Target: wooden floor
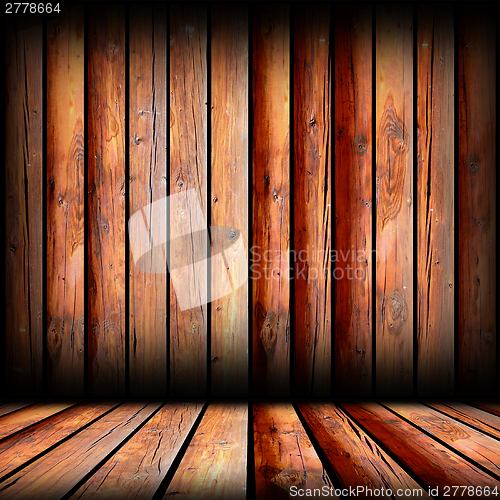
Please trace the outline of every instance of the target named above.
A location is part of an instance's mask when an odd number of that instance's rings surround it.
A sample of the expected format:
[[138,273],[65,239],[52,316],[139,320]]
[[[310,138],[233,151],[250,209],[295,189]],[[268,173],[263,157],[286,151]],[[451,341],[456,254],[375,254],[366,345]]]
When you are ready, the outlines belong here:
[[28,499],[97,498],[212,498],[216,499],[281,498],[308,496],[356,498],[391,497],[395,498],[466,497],[500,497],[500,403],[477,404],[451,403],[281,403],[125,402],[0,402],[0,498]]

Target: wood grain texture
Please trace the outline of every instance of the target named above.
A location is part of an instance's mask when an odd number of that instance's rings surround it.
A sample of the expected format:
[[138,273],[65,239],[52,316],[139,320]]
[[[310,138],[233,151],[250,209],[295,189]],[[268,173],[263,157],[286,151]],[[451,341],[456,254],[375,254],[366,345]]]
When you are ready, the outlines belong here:
[[39,403],[5,416],[0,419],[0,440],[19,431],[25,428],[33,425],[74,405],[76,403],[60,402],[55,403]]
[[84,273],[84,244],[85,180],[84,123],[85,119],[84,100],[84,5],[79,5],[50,21],[47,27],[47,345],[47,382],[50,393],[57,397],[66,396],[80,397],[84,394],[84,296],[85,292]]
[[500,439],[500,417],[488,413],[484,411],[462,403],[440,403],[432,402],[426,404],[429,406],[480,431],[487,434]]
[[454,108],[454,44],[453,13],[449,5],[420,5],[417,10],[417,216],[418,225],[417,264],[418,323],[417,332],[417,378],[419,395],[429,397],[450,396],[454,390],[454,296],[455,290],[454,267]]
[[413,198],[414,194],[413,167],[413,54],[412,11],[411,6],[403,4],[379,4],[376,10],[376,136],[377,215],[376,246],[377,253],[376,276],[376,391],[378,395],[408,396],[413,390]]
[[213,395],[227,397],[236,396],[240,397],[248,395],[248,349],[249,345],[248,284],[238,287],[240,283],[246,283],[248,270],[247,253],[249,239],[248,228],[248,149],[249,145],[248,114],[248,73],[249,69],[248,54],[248,5],[214,4],[211,10],[211,117],[212,136],[211,177],[211,225],[229,227],[238,237],[234,236],[230,248],[224,251],[226,268],[212,261],[212,297],[218,297],[226,282],[230,280],[233,293],[211,302],[211,387]]
[[417,403],[406,403],[389,403],[385,405],[393,410],[399,415],[405,418],[463,454],[472,462],[481,465],[499,478],[500,466],[500,444],[497,440],[456,421],[441,414],[434,410]]
[[[205,221],[207,216],[207,25],[207,6],[200,4],[171,4],[170,9],[170,194],[183,195],[187,190],[195,189]],[[199,276],[195,274],[194,262],[202,259],[194,255],[192,248],[201,249],[208,247],[204,235],[198,231],[171,249],[171,270],[176,267],[176,253],[180,255],[182,263],[186,268],[182,283],[170,281],[170,389],[172,394],[186,397],[206,394],[207,380],[207,306],[203,305],[182,311],[176,296],[175,285],[183,287],[188,294],[190,288],[196,289],[196,283],[208,284],[206,271]],[[183,234],[186,225],[192,232],[191,221],[184,221],[179,214],[170,213],[170,235]]]
[[216,499],[225,500],[246,498],[248,408],[247,404],[227,404],[217,403],[209,406],[163,498],[168,499],[175,495],[190,499]]
[[[167,162],[167,17],[166,6],[148,4],[131,4],[129,14],[131,20],[129,30],[129,62],[130,66],[129,81],[129,114],[130,120],[129,139],[129,212],[131,216],[140,210],[155,202],[163,204],[163,220],[156,220],[153,214],[149,214],[149,237],[153,240],[158,237],[153,228],[165,227],[167,223],[166,205],[168,171]],[[167,392],[167,344],[168,336],[167,265],[164,245],[157,248],[159,256],[152,252],[149,267],[138,269],[130,254],[129,297],[129,342],[130,348],[129,365],[130,395],[136,397],[165,396]],[[163,273],[156,269],[160,261],[163,265]],[[129,234],[131,239],[137,234]]]
[[295,269],[295,312],[294,332],[295,346],[294,367],[299,376],[295,378],[295,393],[309,397],[328,397],[331,392],[331,320],[331,195],[331,95],[330,26],[331,9],[329,5],[315,5],[305,10],[303,5],[294,6],[294,51],[294,201],[294,243],[295,257],[292,265]]
[[113,5],[100,5],[89,8],[88,19],[88,135],[88,227],[88,357],[89,389],[91,395],[119,397],[125,393],[125,315],[127,305],[125,301],[125,232],[126,228],[125,211],[127,182],[125,176],[125,50],[125,7]]
[[459,174],[459,218],[458,222],[459,242],[458,270],[459,284],[458,310],[459,318],[458,348],[459,362],[458,384],[460,393],[475,397],[491,397],[496,383],[496,207],[496,19],[488,10],[462,5],[458,12],[459,36],[458,46],[459,70]]
[[5,234],[5,327],[6,381],[5,394],[28,397],[42,393],[43,373],[43,296],[45,288],[43,281],[43,215],[43,160],[44,148],[42,130],[44,120],[42,79],[43,67],[43,28],[41,24],[23,24],[18,17],[5,24],[5,99]]
[[477,408],[490,413],[494,415],[500,416],[500,403],[490,402],[471,402],[470,404]]
[[372,123],[372,6],[355,4],[337,6],[335,17],[335,194],[335,259],[333,272],[335,291],[335,394],[347,396],[368,397],[372,392],[372,323],[373,319],[372,302],[372,212],[373,208],[372,175],[373,134]]
[[251,271],[253,282],[253,387],[255,392],[262,396],[269,395],[284,397],[289,393],[290,375],[289,249],[290,231],[290,144],[289,134],[290,78],[290,17],[289,6],[282,4],[258,4],[253,11],[253,170],[253,241]]
[[433,487],[446,485],[451,486],[479,486],[500,487],[499,483],[489,475],[477,468],[473,464],[457,455],[444,446],[427,436],[410,424],[402,420],[386,409],[375,403],[344,403],[340,406],[366,430],[384,444],[385,449],[399,460],[403,466],[414,475],[418,476],[429,487]]
[[115,407],[118,403],[97,403],[93,402],[78,405],[33,426],[3,440],[0,444],[0,478],[24,466],[26,462],[42,455],[48,450],[66,438],[79,432],[83,426],[88,425]]
[[46,498],[61,498],[65,495],[83,479],[85,475],[117,447],[121,442],[154,413],[161,404],[155,403],[126,403],[93,424],[75,437],[59,446],[31,464],[25,467],[0,485],[0,498],[30,499],[36,497],[42,490]]
[[3,403],[0,407],[0,417],[11,413],[19,410],[26,407],[34,404],[34,402],[26,401],[21,402]]
[[295,411],[290,403],[278,403],[276,404],[254,404],[253,409],[256,491],[256,498],[263,499],[286,498],[294,496],[292,486],[301,489],[320,489],[324,487],[330,488],[332,484],[305,431]]
[[152,498],[169,469],[182,444],[201,410],[201,405],[197,403],[169,403],[164,406],[116,453],[86,482],[70,498],[74,499],[87,498],[110,498],[117,495],[122,499],[141,499]]
[[333,468],[342,487],[362,487],[368,490],[378,490],[390,488],[394,493],[398,490],[419,490],[422,498],[429,498],[427,492],[423,490],[407,472],[402,468],[375,442],[340,408],[332,404],[308,403],[299,404],[299,409]]

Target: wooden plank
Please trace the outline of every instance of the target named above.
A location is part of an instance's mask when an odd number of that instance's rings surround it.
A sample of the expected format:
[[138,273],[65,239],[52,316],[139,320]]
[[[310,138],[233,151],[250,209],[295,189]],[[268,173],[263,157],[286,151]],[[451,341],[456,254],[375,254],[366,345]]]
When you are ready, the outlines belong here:
[[211,306],[211,387],[213,395],[227,397],[236,396],[241,397],[248,394],[248,288],[246,284],[248,271],[247,254],[249,237],[248,232],[248,36],[248,5],[214,4],[212,9],[211,40],[211,105],[212,147],[211,170],[212,185],[211,190],[211,225],[228,227],[233,230],[233,240],[229,239],[230,247],[224,251],[225,262],[221,259],[212,263],[212,297],[218,297],[223,293],[226,283],[230,281],[233,292],[221,298],[213,300]]
[[[207,6],[199,4],[171,4],[170,9],[170,194],[182,197],[189,190],[194,189],[205,221],[207,213]],[[176,242],[176,246],[170,249],[170,271],[178,267],[177,262],[186,267],[184,277],[170,284],[170,393],[184,397],[206,394],[207,380],[207,304],[181,311],[176,294],[175,285],[183,287],[182,293],[193,293],[200,281],[203,287],[207,279],[206,269],[201,273],[197,274],[194,263],[202,258],[192,251],[192,246],[198,250],[206,247],[206,240],[191,220],[185,220],[179,214],[170,213],[170,235],[185,234],[187,228],[193,235]]]
[[[308,424],[334,470],[343,488],[347,487],[358,487],[368,496],[367,491],[372,491],[390,488],[394,492],[401,491],[403,496],[408,490],[418,490],[423,498],[429,498],[427,492],[402,468],[395,462],[391,456],[379,446],[340,408],[330,403],[324,404],[317,403],[311,404],[299,404],[299,409]],[[414,497],[419,496],[415,492]]]
[[291,263],[295,270],[295,312],[294,335],[295,343],[294,370],[301,376],[295,377],[295,393],[309,397],[328,397],[331,393],[331,265],[330,261],[331,243],[331,135],[330,131],[331,111],[331,92],[330,25],[331,9],[329,4],[317,4],[305,10],[303,5],[299,4],[294,7],[294,204],[294,238],[295,262]]
[[332,484],[305,431],[295,411],[290,403],[280,403],[276,404],[253,404],[254,442],[256,490],[256,497],[260,499],[270,499],[294,496],[294,489],[313,489],[331,488]]
[[376,249],[377,253],[376,276],[376,390],[378,395],[407,396],[413,391],[413,184],[413,59],[412,6],[405,4],[378,4],[376,14],[376,127],[377,224]]
[[169,469],[182,444],[201,410],[202,406],[198,403],[169,403],[164,406],[116,453],[83,485],[69,498],[109,498],[119,493],[120,498],[127,499],[139,499],[152,498]]
[[459,21],[459,153],[459,254],[458,258],[459,294],[458,302],[459,320],[459,337],[458,341],[459,361],[458,383],[460,393],[475,397],[490,397],[496,386],[496,161],[496,18],[487,10],[468,5],[461,6],[458,15]]
[[42,454],[65,438],[80,431],[82,427],[101,417],[105,413],[116,407],[117,403],[94,403],[80,404],[67,410],[15,435],[9,437],[0,443],[0,478],[23,466],[28,461]]
[[183,498],[196,499],[207,499],[215,498],[223,500],[246,498],[246,486],[248,407],[246,403],[228,404],[217,403],[209,406],[163,498],[168,499],[175,495],[179,495]]
[[44,117],[42,92],[43,32],[42,24],[25,23],[16,18],[6,23],[5,82],[6,102],[5,113],[5,222],[5,316],[6,394],[26,397],[42,393],[43,371],[42,361],[43,353],[43,328],[42,320],[44,287],[43,280],[43,227],[41,223],[43,206],[43,156],[44,150],[42,131]]
[[492,415],[486,412],[468,405],[460,403],[440,403],[433,402],[425,404],[449,416],[483,432],[500,439],[500,417]]
[[424,434],[419,430],[376,403],[344,403],[340,406],[366,430],[379,441],[383,443],[385,449],[399,460],[403,466],[414,475],[422,479],[428,487],[459,486],[487,486],[491,488],[500,487],[500,483],[468,461],[455,454],[446,447]]
[[[167,42],[166,5],[130,4],[129,46],[130,81],[129,100],[130,132],[129,143],[129,212],[131,216],[153,202],[162,203],[164,210],[160,213],[164,220],[156,220],[150,213],[149,238],[155,238],[151,228],[166,227],[167,165],[167,129],[165,124],[167,104]],[[130,394],[136,397],[165,396],[167,392],[167,342],[168,334],[167,271],[165,249],[162,245],[151,257],[149,263],[140,269],[135,265],[131,254],[129,269],[129,339],[130,351],[129,364]],[[163,274],[157,267],[163,264]],[[139,237],[131,232],[129,238]]]
[[289,84],[290,62],[290,19],[289,6],[282,4],[260,4],[255,6],[253,13],[253,145],[253,246],[252,251],[253,307],[253,388],[256,394],[284,397],[289,393],[290,371],[289,256],[290,222],[290,174],[289,104],[290,94]]
[[454,45],[453,12],[448,5],[426,5],[418,5],[417,16],[417,232],[418,237],[417,252],[417,290],[418,296],[417,325],[417,341],[418,345],[417,368],[418,395],[423,396],[450,396],[454,390],[454,295],[455,291],[454,266]]
[[23,402],[18,402],[6,403],[0,406],[0,417],[11,413],[19,410],[26,407],[34,404],[34,402],[29,402],[25,401]]
[[84,214],[85,192],[84,171],[85,167],[84,138],[84,5],[78,5],[49,22],[47,29],[47,326],[47,383],[49,392],[56,396],[82,396],[84,391],[84,295],[85,291],[84,274]]
[[473,402],[468,403],[480,409],[488,412],[493,414],[494,415],[500,416],[500,403],[488,402],[479,402],[481,403]]
[[475,430],[459,422],[454,421],[439,413],[434,410],[417,403],[403,402],[405,403],[389,403],[385,405],[390,408],[400,415],[447,444],[454,449],[466,455],[471,462],[482,465],[482,466],[498,476],[500,471],[500,446],[498,441]]
[[30,499],[36,497],[41,492],[48,498],[61,498],[74,488],[87,474],[111,453],[139,426],[153,414],[159,407],[160,403],[126,403],[93,424],[83,431],[15,474],[0,485],[0,498]]
[[66,402],[60,402],[56,403],[39,403],[13,413],[0,419],[0,439],[4,439],[4,438],[36,423],[46,419],[74,405],[76,403]]
[[335,260],[333,274],[335,286],[335,367],[336,395],[367,397],[372,395],[372,323],[373,319],[372,302],[372,210],[373,205],[372,176],[373,133],[372,126],[372,6],[358,5],[337,5],[335,17],[335,146]]
[[125,200],[126,190],[125,165],[125,7],[108,4],[90,7],[88,17],[88,118],[88,217],[88,315],[89,319],[88,344],[88,358],[89,392],[94,395],[116,397],[125,393],[125,228]]

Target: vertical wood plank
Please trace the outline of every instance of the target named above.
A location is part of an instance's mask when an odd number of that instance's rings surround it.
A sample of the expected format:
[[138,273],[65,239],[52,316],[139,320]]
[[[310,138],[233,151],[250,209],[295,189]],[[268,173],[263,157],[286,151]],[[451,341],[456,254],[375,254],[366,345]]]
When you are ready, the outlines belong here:
[[413,389],[413,193],[413,56],[412,7],[404,4],[379,4],[376,13],[376,136],[377,220],[376,247],[377,253],[376,276],[376,366],[377,394],[382,395],[401,396],[410,394]]
[[428,397],[453,395],[454,385],[454,189],[454,50],[453,13],[449,5],[419,5],[417,13],[417,143],[418,151],[417,182],[418,260],[417,264],[418,318],[418,365],[417,378],[419,395]]
[[125,393],[125,230],[126,226],[125,215],[126,184],[125,171],[125,8],[111,4],[90,7],[88,23],[88,113],[88,214],[89,218],[88,267],[88,306],[89,328],[88,336],[89,390],[95,396],[108,395],[119,396]]
[[329,396],[331,391],[331,265],[330,261],[331,241],[331,135],[330,130],[331,108],[330,21],[331,10],[328,4],[313,5],[305,11],[300,3],[294,10],[294,205],[296,209],[294,213],[295,287],[295,345],[294,368],[299,377],[295,377],[295,391],[306,396]]
[[42,320],[44,286],[42,282],[43,262],[43,228],[42,224],[43,194],[43,110],[42,87],[43,42],[42,25],[26,26],[13,18],[6,25],[6,73],[5,159],[6,165],[5,190],[6,243],[5,254],[6,356],[7,360],[6,373],[7,391],[17,397],[40,394],[42,390],[43,327]]
[[[170,8],[170,170],[170,195],[183,195],[187,190],[194,189],[206,221],[207,213],[207,28],[207,6],[200,4],[172,4]],[[179,305],[174,285],[171,279],[170,292],[170,386],[173,395],[196,396],[205,394],[207,383],[207,315],[208,308],[206,304],[182,311]],[[186,278],[187,286],[196,279],[207,283],[207,275],[193,276],[196,257],[191,250],[191,246],[199,248],[206,243],[199,239],[204,237],[198,233],[189,237],[184,247],[177,245],[175,251],[185,256],[182,263],[188,267]],[[181,234],[181,225],[186,224],[192,230],[191,221],[183,222],[178,214],[170,213],[170,234]],[[175,255],[172,249],[173,263]]]
[[490,396],[495,387],[496,349],[496,233],[496,31],[495,16],[487,9],[478,9],[472,6],[461,6],[459,13],[459,202],[459,257],[458,267],[459,289],[458,311],[459,317],[459,389],[461,393],[475,396]]
[[49,393],[58,396],[82,396],[84,389],[84,295],[85,291],[84,274],[84,214],[85,192],[84,171],[85,167],[84,146],[84,7],[79,5],[52,20],[47,26],[47,328],[47,381]]
[[261,395],[270,394],[285,396],[289,393],[290,346],[289,295],[289,240],[290,236],[289,161],[290,156],[289,125],[290,18],[289,7],[283,4],[260,4],[255,7],[253,25],[253,205],[253,240],[252,257],[253,301],[253,375],[255,392]]
[[366,397],[372,394],[372,209],[373,204],[372,179],[372,7],[368,5],[339,5],[336,10],[335,39],[335,159],[335,259],[333,275],[335,286],[335,367],[336,395]]
[[[162,220],[156,220],[150,213],[149,236],[153,241],[156,236],[153,231],[166,226],[167,166],[167,117],[166,113],[167,97],[167,28],[166,7],[162,5],[142,4],[130,4],[129,49],[130,72],[129,111],[130,120],[129,139],[129,214],[133,214],[154,202],[163,204]],[[165,396],[167,392],[167,339],[168,333],[167,272],[164,247],[160,247],[158,256],[152,251],[149,267],[138,269],[130,255],[129,297],[130,305],[129,336],[130,354],[129,361],[130,395],[135,396]],[[164,265],[163,274],[157,267],[159,258]],[[130,238],[138,236],[131,233]]]
[[[211,302],[212,317],[211,340],[211,378],[212,394],[219,396],[245,396],[248,392],[248,287],[238,285],[246,282],[248,237],[248,5],[215,4],[212,8],[211,43],[211,105],[212,147],[211,170],[212,185],[211,190],[211,226],[229,226],[238,237],[234,236],[229,249],[224,251],[226,260],[230,259],[232,264],[229,272],[212,262],[212,288],[214,297],[218,297],[227,277],[232,283],[233,293]],[[238,264],[239,260],[244,264],[241,268]]]

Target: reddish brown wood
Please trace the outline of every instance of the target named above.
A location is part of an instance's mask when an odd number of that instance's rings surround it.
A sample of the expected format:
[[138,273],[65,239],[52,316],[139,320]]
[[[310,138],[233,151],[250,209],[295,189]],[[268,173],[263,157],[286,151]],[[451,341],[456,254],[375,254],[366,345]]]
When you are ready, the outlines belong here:
[[105,413],[113,409],[118,403],[87,403],[78,405],[20,432],[9,437],[0,443],[0,478],[23,466],[28,461],[42,454],[65,438],[75,434],[80,431],[82,427],[101,417]]
[[227,404],[217,403],[209,406],[163,498],[170,499],[176,494],[180,497],[196,499],[203,498],[215,498],[223,500],[246,499],[248,406],[242,403],[234,404]]
[[211,302],[211,378],[212,394],[223,397],[236,396],[240,397],[248,394],[248,350],[249,344],[248,317],[248,286],[247,282],[248,266],[247,258],[249,237],[248,232],[248,69],[248,5],[215,4],[212,8],[211,41],[211,104],[212,146],[211,169],[212,184],[211,189],[211,225],[235,229],[234,236],[228,233],[230,247],[224,251],[224,261],[212,264],[212,297],[221,296],[225,284],[229,281],[234,292]]
[[88,195],[88,309],[89,325],[88,330],[89,389],[91,394],[117,397],[125,393],[125,257],[125,206],[127,183],[125,176],[125,6],[108,5],[94,5],[89,9],[88,22],[88,118]]
[[459,289],[458,309],[459,319],[459,337],[458,341],[459,361],[458,383],[461,393],[476,397],[491,397],[496,385],[496,215],[496,33],[495,16],[486,9],[479,9],[472,5],[460,6],[458,14],[459,34],[458,53],[459,61],[459,180],[459,218],[458,223],[459,245],[458,267]]
[[348,403],[340,405],[366,430],[384,444],[385,449],[398,459],[401,464],[414,475],[418,476],[429,487],[441,486],[441,492],[444,485],[453,486],[479,486],[500,487],[500,483],[468,461],[455,454],[446,447],[435,441],[410,424],[402,420],[390,411],[375,403],[364,403],[360,404]]
[[294,8],[294,204],[295,260],[291,263],[295,270],[295,350],[294,369],[298,375],[295,379],[295,391],[304,396],[328,396],[331,392],[331,265],[330,261],[331,241],[331,134],[330,130],[331,112],[330,6],[317,4],[305,10],[301,4]]
[[302,489],[314,489],[331,488],[332,484],[321,463],[293,407],[288,403],[258,404],[253,405],[254,427],[255,472],[256,480],[256,498],[263,499],[270,499],[293,496],[292,486]]
[[253,227],[251,274],[253,281],[253,379],[255,392],[260,395],[271,394],[283,397],[289,393],[290,367],[289,260],[290,220],[289,177],[290,161],[289,124],[290,24],[289,6],[282,4],[258,4],[253,12]]
[[[129,154],[129,216],[155,202],[163,204],[163,220],[150,220],[148,235],[153,239],[158,237],[150,228],[166,227],[167,165],[167,128],[165,124],[167,103],[167,44],[166,7],[161,5],[131,4],[129,14],[131,20],[129,32],[129,62],[130,66],[129,115],[130,119]],[[129,343],[130,347],[129,368],[130,392],[131,396],[144,397],[150,395],[165,396],[167,392],[167,340],[168,336],[167,271],[165,247],[158,245],[158,254],[152,254],[150,265],[157,264],[158,260],[163,263],[163,272],[156,268],[149,267],[138,269],[134,263],[134,256],[130,255],[129,296]],[[141,237],[131,232],[129,238]]]
[[42,280],[43,264],[42,216],[43,198],[43,159],[44,149],[42,129],[45,118],[43,112],[42,64],[43,60],[43,33],[42,24],[30,23],[27,18],[15,17],[6,22],[5,83],[6,100],[5,115],[5,239],[5,315],[6,393],[15,397],[42,394],[43,328],[42,322],[44,285]]
[[372,491],[390,488],[393,492],[413,490],[418,490],[422,498],[430,498],[408,473],[402,468],[341,409],[332,404],[312,404],[304,403],[299,405],[299,409],[329,461],[343,487],[358,487]]
[[1,405],[0,406],[0,417],[9,414],[18,410],[34,404],[35,403],[31,402],[23,401],[25,402],[11,403],[5,403]]
[[448,5],[420,5],[417,12],[417,141],[418,152],[417,161],[417,213],[418,229],[417,264],[418,324],[417,337],[418,345],[417,370],[418,394],[428,396],[445,396],[453,394],[454,386],[454,294],[455,290],[454,269],[454,49],[453,14]]
[[74,499],[87,498],[108,498],[119,493],[120,499],[137,499],[152,498],[171,466],[174,459],[201,410],[201,405],[197,403],[169,403],[164,406],[148,422],[83,485],[70,498]]
[[407,4],[378,4],[376,12],[376,127],[376,171],[377,181],[376,204],[377,208],[376,267],[376,365],[377,395],[408,396],[413,390],[413,209],[414,198],[413,159],[413,56],[412,7]]
[[84,147],[85,143],[84,130],[84,7],[79,5],[52,20],[47,27],[47,346],[47,382],[50,392],[57,396],[82,396],[84,391],[84,295],[85,291],[84,274],[84,238],[85,186],[84,178],[85,160]]
[[372,225],[373,196],[372,191],[372,98],[372,7],[368,5],[337,5],[335,17],[335,178],[335,243],[333,269],[335,292],[335,393],[347,396],[365,397],[371,395],[372,387]]
[[469,404],[471,404],[476,407],[480,409],[488,412],[493,414],[494,415],[500,416],[500,403],[488,402],[483,403],[483,402],[477,403],[479,402],[473,402]]
[[[194,189],[206,221],[207,213],[207,9],[206,5],[171,4],[170,9],[170,193],[184,195],[189,189]],[[196,290],[199,282],[204,286],[208,281],[206,269],[201,273],[196,273],[194,263],[204,258],[196,253],[207,246],[205,235],[197,230],[191,219],[187,220],[181,214],[170,213],[170,234],[182,234],[186,227],[195,234],[170,245],[171,271],[178,268],[177,262],[186,267],[181,279],[170,283],[170,389],[173,394],[185,396],[205,395],[207,384],[207,304],[182,311],[179,306],[174,284],[183,287],[182,294]],[[193,246],[198,250],[193,254]]]

